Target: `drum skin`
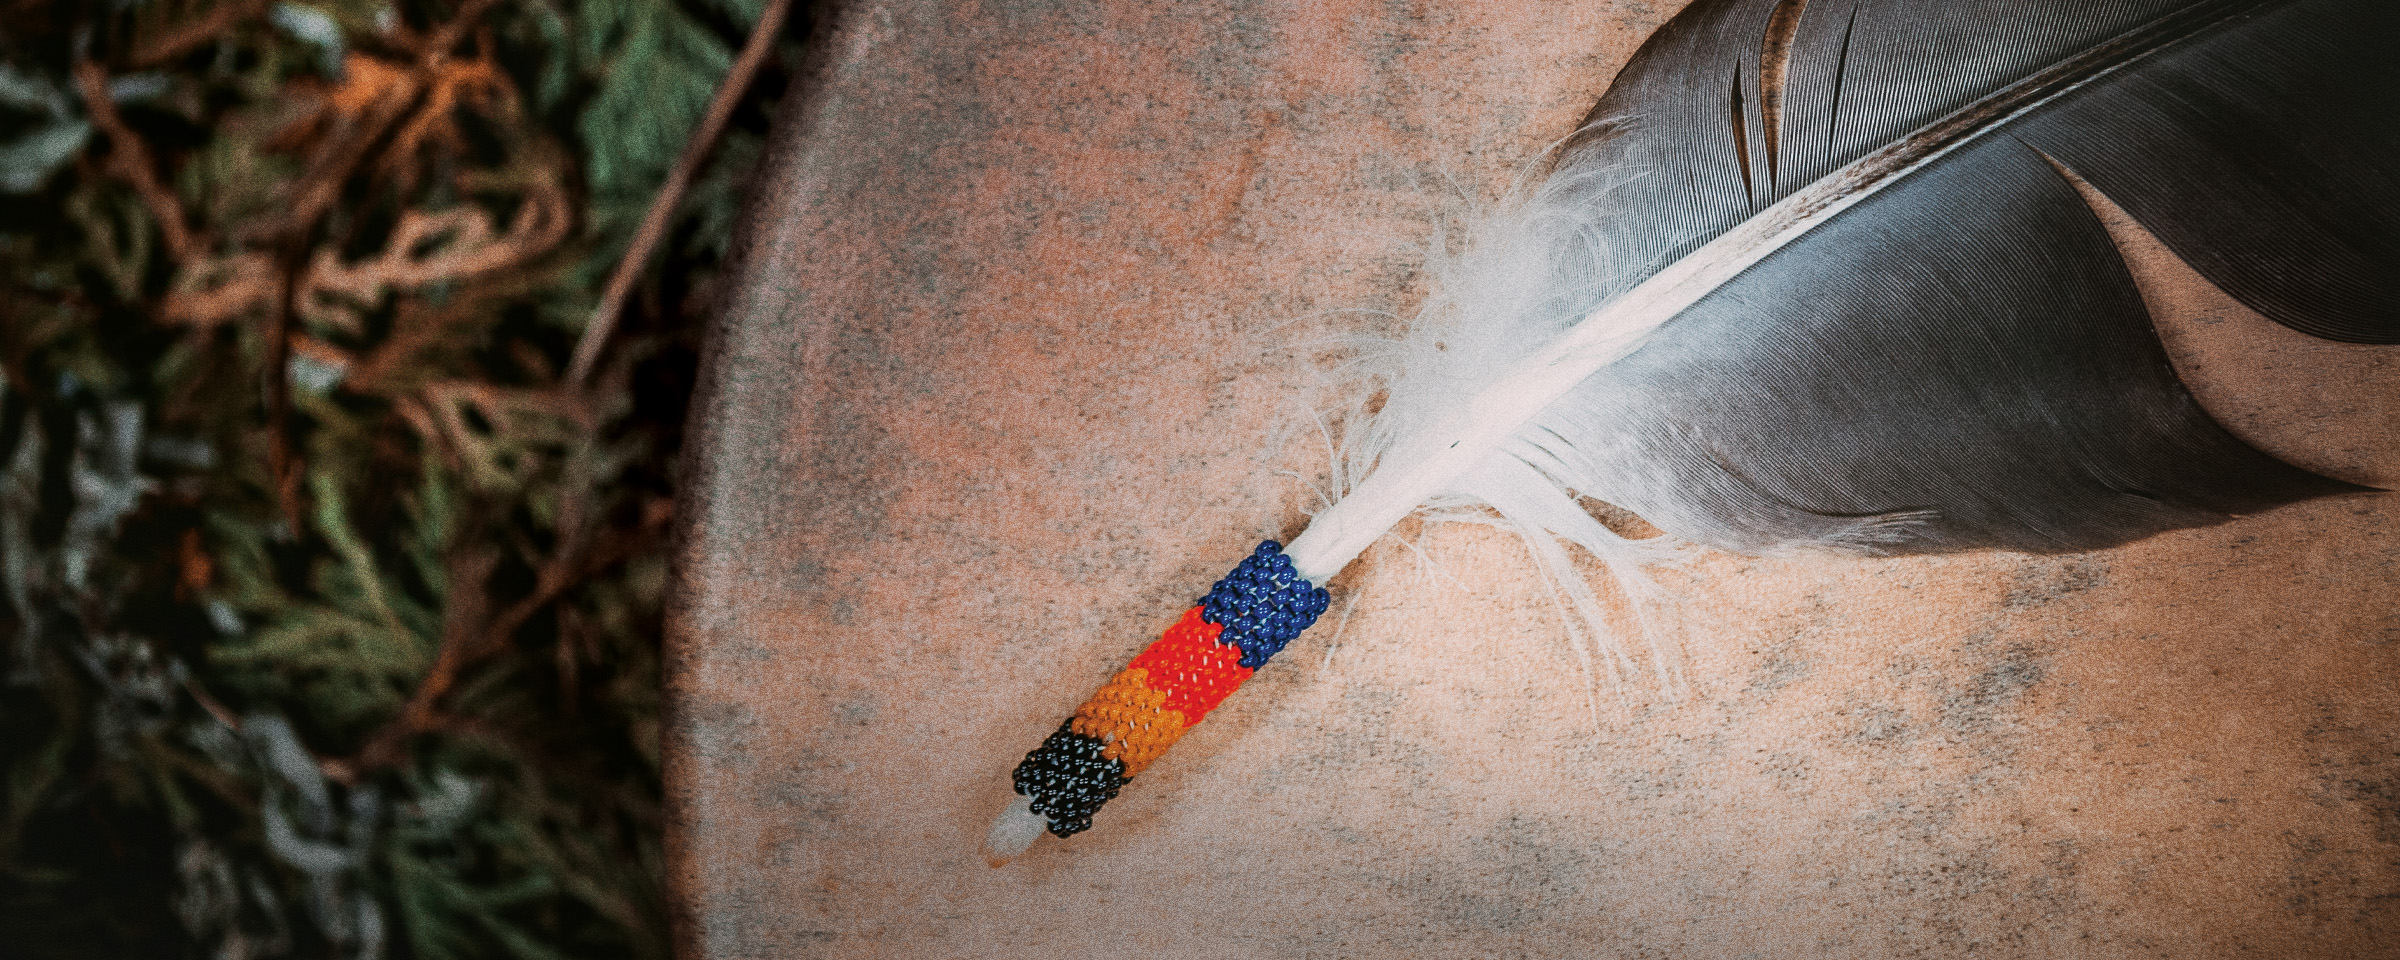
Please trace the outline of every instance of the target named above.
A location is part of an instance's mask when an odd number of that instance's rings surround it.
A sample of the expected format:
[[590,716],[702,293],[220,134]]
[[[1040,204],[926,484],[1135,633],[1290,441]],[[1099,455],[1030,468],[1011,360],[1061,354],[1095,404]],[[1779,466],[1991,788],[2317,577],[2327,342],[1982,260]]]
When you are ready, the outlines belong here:
[[[2400,503],[2383,494],[2321,500],[2090,554],[1747,558],[1701,551],[1654,574],[1674,603],[1661,679],[1588,667],[1517,542],[1475,525],[1410,523],[1333,581],[1333,611],[1102,810],[1093,829],[994,870],[976,852],[1015,762],[1261,539],[1296,534],[1327,465],[1310,413],[1339,337],[1387,332],[1422,294],[1421,249],[1435,223],[1471,212],[1574,124],[1673,2],[1406,4],[1136,0],[1099,4],[901,0],[841,5],[784,113],[707,351],[687,458],[669,643],[669,874],[684,957],[2400,957]],[[2216,292],[2122,219],[2113,224],[2187,383],[2239,435],[2293,462],[2362,483],[2400,486],[2400,348],[2325,344],[2273,325]]]

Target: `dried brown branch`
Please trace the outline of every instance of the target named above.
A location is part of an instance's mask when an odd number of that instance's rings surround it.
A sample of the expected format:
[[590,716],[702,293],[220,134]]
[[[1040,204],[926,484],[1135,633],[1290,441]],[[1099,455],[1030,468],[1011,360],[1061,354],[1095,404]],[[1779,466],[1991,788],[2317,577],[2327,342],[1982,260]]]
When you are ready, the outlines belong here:
[[246,252],[215,259],[203,258],[202,262],[187,266],[177,279],[177,289],[169,293],[161,307],[161,315],[165,322],[208,330],[239,317],[270,298],[278,286],[272,260],[263,254]]
[[289,354],[301,290],[307,285],[306,253],[321,222],[341,196],[344,187],[398,123],[418,107],[442,75],[452,50],[496,0],[468,0],[421,51],[415,69],[398,81],[376,88],[374,97],[329,149],[320,151],[297,192],[293,209],[280,228],[280,289],[267,326],[266,390],[270,441],[270,466],[275,478],[279,505],[292,529],[300,528],[302,513],[299,492],[300,467],[298,453],[291,436]]
[[287,242],[285,252],[278,257],[278,286],[266,328],[264,368],[264,389],[268,413],[269,467],[275,486],[277,501],[287,528],[296,534],[303,529],[303,512],[299,489],[302,470],[290,430],[291,388],[290,357],[303,248],[297,243]]
[[201,48],[217,42],[224,34],[241,24],[264,14],[271,5],[271,0],[229,0],[218,4],[206,15],[142,46],[130,57],[130,66],[137,70],[150,69],[167,64]]
[[427,423],[420,427],[420,433],[430,433],[431,423],[428,409],[402,391],[412,391],[418,384],[406,381],[405,373],[421,373],[422,355],[455,341],[454,330],[472,324],[489,305],[483,297],[462,295],[435,305],[414,298],[399,304],[391,329],[383,341],[355,360],[343,378],[343,389],[356,393],[392,395],[395,402],[404,404],[403,417],[427,416]]
[[[425,88],[412,73],[400,73],[389,87],[378,89],[357,115],[348,116],[332,136],[322,141],[291,191],[289,211],[274,225],[273,233],[304,236],[310,233],[339,200],[345,186],[389,130],[416,105]],[[369,58],[353,57],[353,64],[372,62]]]
[[237,716],[217,698],[200,686],[196,680],[187,675],[183,681],[183,686],[187,694],[215,720],[228,729],[238,732],[244,727],[241,719]]
[[468,0],[441,29],[436,32],[424,48],[426,67],[437,68],[450,51],[472,30],[477,29],[482,14],[493,6],[498,0]]
[[[414,290],[475,279],[521,266],[556,249],[568,236],[572,215],[564,192],[553,179],[530,183],[505,233],[495,230],[488,213],[469,205],[434,213],[405,209],[380,254],[349,263],[342,262],[332,250],[320,245],[300,280],[294,303],[302,319],[354,334],[364,334],[353,304],[376,305],[389,290]],[[253,251],[202,260],[186,268],[160,310],[166,322],[202,329],[213,328],[273,302],[282,282],[272,257]],[[404,323],[388,342],[375,350],[381,364],[405,362],[424,336],[406,337],[413,328]],[[445,316],[471,313],[467,308],[447,306],[437,312]]]
[[449,723],[440,705],[466,669],[506,650],[522,625],[577,586],[641,552],[663,534],[671,518],[671,506],[663,499],[648,504],[637,527],[605,537],[587,550],[573,533],[538,571],[533,591],[485,621],[484,612],[488,605],[487,584],[498,559],[486,548],[463,549],[452,555],[444,636],[435,662],[408,701],[352,758],[331,763],[348,779],[404,761],[409,739],[419,734],[444,729]]
[[335,91],[334,105],[344,121],[340,132],[318,150],[293,195],[290,213],[282,219],[277,231],[289,235],[311,233],[339,199],[344,187],[393,130],[393,126],[416,111],[425,98],[441,81],[452,51],[495,0],[470,0],[421,47],[416,64],[402,72],[370,57],[355,54],[348,62],[351,71],[361,74]]
[[158,226],[162,240],[172,258],[179,264],[190,262],[203,246],[188,228],[180,200],[158,179],[153,157],[146,143],[125,124],[109,95],[107,74],[97,63],[87,60],[74,64],[73,72],[92,122],[109,137],[111,147],[108,168],[134,188]]
[[724,127],[770,53],[790,11],[792,0],[772,0],[760,17],[735,64],[730,69],[689,142],[645,216],[625,254],[613,272],[594,313],[579,339],[565,382],[578,387],[591,377],[599,356],[614,333],[627,300],[657,247],[662,243],[688,188],[720,137]]
[[557,247],[566,237],[571,216],[565,196],[554,183],[543,181],[532,184],[505,234],[495,229],[490,216],[476,206],[464,205],[433,213],[412,209],[402,210],[382,254],[344,265],[331,250],[320,250],[310,270],[310,296],[303,299],[303,308],[314,319],[351,327],[355,322],[320,315],[318,296],[332,294],[371,304],[392,288],[417,288],[465,280],[519,266]]

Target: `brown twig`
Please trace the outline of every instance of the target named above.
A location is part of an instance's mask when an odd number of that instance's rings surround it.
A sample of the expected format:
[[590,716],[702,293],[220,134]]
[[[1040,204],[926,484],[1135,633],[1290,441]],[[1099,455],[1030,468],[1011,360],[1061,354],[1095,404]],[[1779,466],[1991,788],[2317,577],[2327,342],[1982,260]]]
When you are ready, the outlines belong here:
[[145,143],[126,125],[114,107],[108,91],[108,76],[97,63],[87,60],[75,63],[73,71],[92,123],[108,135],[112,149],[107,166],[134,188],[158,225],[162,240],[172,258],[179,264],[188,262],[202,246],[187,226],[179,199],[158,180],[152,155]]
[[183,686],[189,696],[206,712],[221,725],[232,731],[239,732],[243,729],[243,721],[219,700],[201,687],[195,679],[187,675],[183,681]]
[[280,231],[287,234],[308,235],[339,200],[343,188],[395,125],[417,108],[422,98],[433,88],[453,48],[465,37],[469,28],[497,0],[470,0],[421,48],[417,62],[400,83],[377,99],[374,108],[325,148],[316,151],[317,158],[292,195],[289,213],[280,219]]
[[279,291],[268,323],[266,396],[269,422],[270,464],[284,517],[296,532],[301,520],[299,455],[290,435],[289,344],[298,307],[297,298],[308,269],[307,250],[320,223],[340,197],[343,187],[397,122],[417,106],[454,48],[495,0],[468,0],[421,51],[418,62],[407,83],[383,97],[374,110],[331,149],[319,154],[323,159],[304,179],[289,216],[284,222]]
[[578,388],[591,376],[602,350],[616,328],[626,301],[657,247],[662,243],[687,190],[714,147],[725,126],[772,49],[792,5],[792,0],[773,0],[762,13],[736,62],[730,69],[703,118],[645,216],[625,254],[610,277],[599,304],[576,346],[565,383]]
[[205,16],[145,45],[131,56],[130,65],[135,69],[146,69],[166,64],[202,47],[218,41],[224,34],[239,24],[261,15],[269,8],[271,0],[231,0],[218,4]]
[[442,28],[436,32],[424,49],[426,53],[425,65],[428,70],[437,69],[448,54],[468,32],[476,27],[482,14],[495,4],[498,0],[468,0]]
[[289,236],[307,237],[338,201],[345,185],[393,125],[414,108],[426,85],[411,74],[392,90],[376,100],[372,108],[315,151],[312,161],[290,194],[289,212],[278,218],[276,232]]
[[264,368],[266,379],[263,385],[268,416],[269,467],[281,513],[292,536],[299,536],[303,528],[299,488],[302,469],[291,431],[291,345],[305,250],[299,243],[288,242],[278,260],[278,283],[266,327]]
[[336,763],[348,778],[395,765],[405,759],[408,740],[417,734],[443,728],[446,720],[439,706],[465,669],[506,649],[518,630],[535,615],[576,586],[626,560],[664,531],[672,513],[661,500],[646,510],[640,524],[629,533],[607,538],[589,550],[570,540],[537,573],[535,590],[482,623],[487,601],[485,587],[497,559],[485,549],[459,551],[452,559],[445,634],[434,664],[400,712],[371,736],[356,756]]

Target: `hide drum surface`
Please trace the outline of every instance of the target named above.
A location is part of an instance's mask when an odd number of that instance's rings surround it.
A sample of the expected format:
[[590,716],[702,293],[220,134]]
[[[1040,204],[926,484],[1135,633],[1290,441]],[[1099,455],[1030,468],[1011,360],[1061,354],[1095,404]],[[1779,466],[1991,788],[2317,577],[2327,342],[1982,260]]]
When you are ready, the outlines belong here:
[[[1588,670],[1516,541],[1467,525],[1406,525],[1333,582],[1333,611],[1104,809],[1091,830],[990,870],[976,850],[1018,759],[1263,537],[1295,534],[1327,465],[1308,412],[1324,349],[1346,334],[1386,332],[1424,294],[1418,267],[1431,224],[1466,213],[1574,124],[1674,3],[948,2],[845,3],[760,181],[739,292],[715,321],[691,443],[670,649],[670,875],[686,957],[2355,957],[2400,955],[2400,502],[2385,494],[2323,500],[2086,555],[1759,559],[1704,553],[1655,574],[1680,604],[1668,681]],[[2187,382],[2236,433],[2293,462],[2368,484],[2400,483],[2400,350],[2316,342],[2251,315],[2122,222],[2114,223]]]

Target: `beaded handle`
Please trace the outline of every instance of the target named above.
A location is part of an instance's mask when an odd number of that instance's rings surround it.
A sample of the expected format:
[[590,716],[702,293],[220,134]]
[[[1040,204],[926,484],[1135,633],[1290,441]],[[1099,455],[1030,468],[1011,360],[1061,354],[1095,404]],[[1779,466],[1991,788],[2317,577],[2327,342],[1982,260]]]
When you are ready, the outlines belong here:
[[[1040,817],[1048,832],[1062,838],[1089,828],[1094,813],[1324,612],[1329,602],[1326,592],[1297,572],[1277,541],[1263,542],[1177,622],[1075,711],[1075,715],[1022,760],[1014,772],[1015,789],[1027,811]],[[1004,849],[995,861],[1016,852]]]

